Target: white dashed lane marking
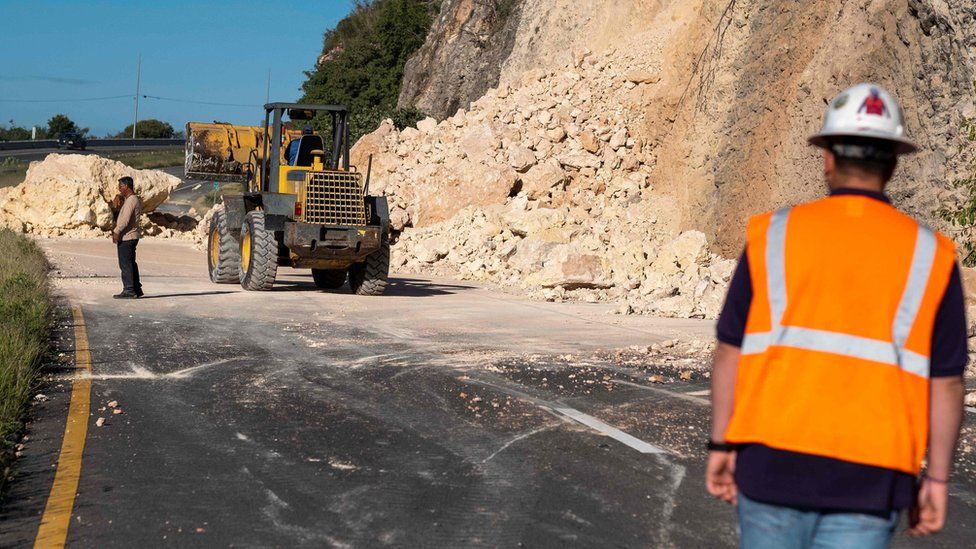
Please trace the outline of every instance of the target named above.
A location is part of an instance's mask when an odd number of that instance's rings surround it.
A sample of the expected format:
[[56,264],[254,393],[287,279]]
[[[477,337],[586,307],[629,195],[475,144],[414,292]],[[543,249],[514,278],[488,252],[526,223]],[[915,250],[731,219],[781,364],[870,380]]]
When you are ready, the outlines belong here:
[[572,408],[562,407],[552,408],[557,413],[589,427],[641,453],[650,454],[663,454],[667,453],[665,450],[639,439],[605,423],[591,416]]

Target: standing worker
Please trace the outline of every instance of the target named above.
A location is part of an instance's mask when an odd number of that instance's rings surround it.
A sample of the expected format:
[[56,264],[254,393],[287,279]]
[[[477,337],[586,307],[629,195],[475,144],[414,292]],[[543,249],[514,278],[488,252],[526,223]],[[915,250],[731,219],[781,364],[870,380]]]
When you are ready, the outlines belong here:
[[[822,131],[808,141],[823,150],[824,170],[830,197],[755,217],[748,222],[746,248],[735,272],[717,328],[719,341],[712,370],[712,427],[706,475],[707,490],[715,497],[737,505],[742,548],[888,547],[902,509],[911,509],[909,536],[936,534],[944,525],[948,501],[947,486],[963,413],[963,374],[967,359],[963,293],[953,242],[895,209],[882,191],[896,168],[897,156],[917,149],[904,135],[902,113],[893,97],[878,86],[860,84],[842,92],[829,104]],[[927,449],[927,468],[919,477]]]
[[111,237],[113,242],[117,245],[118,260],[123,284],[123,292],[112,296],[117,299],[134,299],[144,296],[140,280],[138,266],[136,262],[136,249],[140,236],[138,222],[141,212],[141,202],[134,192],[134,183],[132,178],[127,175],[118,180],[118,191],[123,200]]

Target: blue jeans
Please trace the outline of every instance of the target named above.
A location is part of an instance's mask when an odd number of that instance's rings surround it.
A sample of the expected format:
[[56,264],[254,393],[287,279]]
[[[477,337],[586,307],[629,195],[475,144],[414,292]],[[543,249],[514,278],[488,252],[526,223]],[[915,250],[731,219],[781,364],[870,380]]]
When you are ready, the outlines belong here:
[[898,512],[893,511],[888,519],[873,515],[857,513],[807,511],[788,507],[766,504],[749,499],[739,492],[737,510],[740,532],[740,546],[745,549],[784,549],[788,548],[819,549],[848,548],[868,549],[888,547],[898,521]]

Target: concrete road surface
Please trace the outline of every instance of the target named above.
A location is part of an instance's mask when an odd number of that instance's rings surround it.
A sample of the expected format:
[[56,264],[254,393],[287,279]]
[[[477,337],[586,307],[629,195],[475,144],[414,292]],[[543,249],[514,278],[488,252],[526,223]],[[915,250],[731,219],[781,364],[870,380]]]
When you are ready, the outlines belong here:
[[[64,536],[72,546],[125,547],[172,546],[497,547],[725,547],[737,544],[732,509],[707,497],[702,484],[703,445],[707,435],[707,381],[699,372],[684,382],[659,359],[619,360],[599,350],[650,344],[667,339],[711,338],[712,322],[612,316],[608,305],[540,303],[463,282],[396,276],[387,296],[371,298],[316,290],[307,273],[283,268],[275,291],[260,293],[208,283],[202,253],[182,244],[145,240],[138,249],[147,298],[136,301],[112,300],[119,287],[114,249],[109,241],[44,240],[57,269],[57,288],[77,312],[66,313],[56,336],[65,357],[53,368],[34,408],[28,441],[0,515],[0,546],[23,546]],[[976,525],[976,499],[972,479],[954,481],[949,530],[919,546],[971,546]],[[675,382],[653,384],[655,372]],[[90,382],[90,401],[80,405]]]

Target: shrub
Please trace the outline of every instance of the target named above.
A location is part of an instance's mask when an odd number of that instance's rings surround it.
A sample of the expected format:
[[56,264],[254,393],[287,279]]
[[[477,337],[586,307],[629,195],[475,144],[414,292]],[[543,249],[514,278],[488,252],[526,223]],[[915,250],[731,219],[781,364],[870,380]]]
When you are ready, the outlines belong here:
[[[351,109],[350,126],[350,139],[354,142],[364,134],[373,131],[384,118],[392,118],[399,124],[413,124],[424,115],[415,109],[397,109],[397,102],[405,62],[423,43],[432,23],[437,3],[429,0],[375,0],[367,2],[359,2],[351,13],[325,34],[322,57],[314,70],[306,72],[307,79],[303,86],[302,102],[348,105]],[[328,115],[321,115],[312,123],[316,130],[326,133],[330,132]]]
[[[147,119],[145,120],[138,120],[136,128],[136,138],[173,138],[175,134],[174,129],[171,124],[155,119]],[[131,138],[133,126],[130,124],[123,130],[114,136],[117,138]]]
[[48,343],[51,312],[51,297],[47,279],[48,265],[40,248],[30,239],[6,229],[0,229],[0,446],[0,466],[8,460],[15,435],[21,430],[25,412],[36,382],[37,373]]

